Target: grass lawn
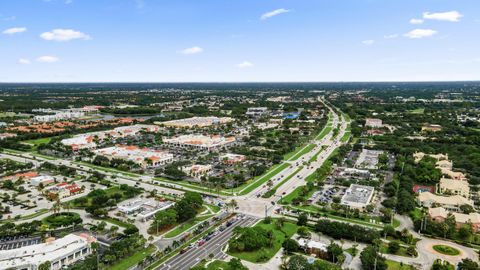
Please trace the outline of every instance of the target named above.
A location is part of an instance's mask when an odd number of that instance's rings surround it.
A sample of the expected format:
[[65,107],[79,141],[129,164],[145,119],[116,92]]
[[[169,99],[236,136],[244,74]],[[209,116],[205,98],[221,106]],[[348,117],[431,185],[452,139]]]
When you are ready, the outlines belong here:
[[382,243],[380,247],[381,254],[382,253],[391,254],[406,257],[412,257],[407,252],[407,248],[402,246],[400,246],[399,250],[395,253],[394,254],[389,251],[388,248],[388,244],[386,243]]
[[318,140],[324,139],[322,138],[324,137],[332,130],[332,126],[331,125],[327,125],[317,136],[315,139]]
[[345,134],[342,136],[341,141],[342,142],[347,142],[349,140],[351,133],[349,130],[346,130]]
[[284,204],[291,204],[294,198],[298,197],[298,196],[302,187],[297,187],[294,191],[286,195],[281,199],[281,203]]
[[424,114],[424,110],[426,109],[423,108],[417,108],[419,109],[410,110],[409,112],[412,114]]
[[286,159],[289,160],[294,161],[298,159],[302,156],[311,151],[315,146],[315,144],[309,144],[296,151],[295,151],[294,155]]
[[241,195],[247,194],[260,186],[265,183],[273,177],[278,174],[285,169],[291,165],[287,163],[282,163],[274,167],[261,176],[240,192],[240,196]]
[[387,266],[388,266],[387,270],[414,270],[416,269],[412,266],[408,265],[401,265],[401,263],[396,261],[388,260],[386,260]]
[[415,208],[414,210],[409,213],[409,215],[414,221],[416,220],[420,220],[422,217],[422,210],[419,208]]
[[451,246],[443,245],[434,245],[433,248],[436,251],[442,254],[451,256],[455,256],[460,254],[460,251],[457,249]]
[[228,262],[216,260],[207,265],[206,269],[209,270],[217,270],[221,269],[226,270],[230,270],[230,268],[228,264]]
[[47,144],[55,137],[45,137],[47,138],[42,138],[29,140],[23,141],[21,143],[30,145],[34,148],[32,149],[37,149],[38,146],[42,144]]
[[171,230],[164,235],[165,238],[170,238],[175,237],[186,231],[194,226],[199,223],[207,219],[213,215],[207,215],[205,216],[195,218],[193,221],[188,221],[181,224],[176,227],[172,230]]
[[102,220],[115,225],[119,227],[123,227],[126,228],[130,226],[131,226],[131,224],[121,221],[111,218],[103,218],[100,220]]
[[132,255],[125,258],[121,260],[116,264],[109,267],[108,269],[113,270],[125,270],[129,269],[134,266],[135,266],[141,261],[148,256],[153,253],[156,249],[154,246],[149,246],[148,248],[142,249],[138,251]]
[[274,218],[270,224],[266,224],[262,222],[258,223],[255,227],[261,227],[266,230],[272,230],[275,237],[275,241],[272,247],[262,249],[258,251],[244,252],[227,252],[231,255],[243,260],[249,261],[254,263],[259,262],[263,262],[267,261],[273,257],[280,249],[283,242],[294,234],[295,234],[298,228],[296,224],[289,222],[285,222],[283,227],[281,229],[277,229],[275,225],[275,220]]
[[100,166],[95,165],[90,163],[84,162],[73,162],[79,165],[84,166],[106,172],[115,173],[121,174],[133,177],[140,177],[141,175],[134,173],[124,171],[113,168],[106,167]]

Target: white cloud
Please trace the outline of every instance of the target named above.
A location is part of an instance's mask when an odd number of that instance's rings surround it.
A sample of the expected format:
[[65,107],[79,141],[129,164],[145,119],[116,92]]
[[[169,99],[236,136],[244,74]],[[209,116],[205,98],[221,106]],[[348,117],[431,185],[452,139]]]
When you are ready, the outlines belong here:
[[59,58],[54,56],[41,56],[36,59],[38,62],[47,63],[53,63],[59,61]]
[[19,64],[29,64],[32,62],[28,59],[22,58],[21,57],[18,61]]
[[425,21],[423,19],[419,19],[413,18],[409,20],[410,24],[421,24]]
[[254,66],[254,64],[248,61],[244,61],[238,64],[237,65],[238,68],[250,68]]
[[437,20],[443,21],[458,22],[463,15],[461,14],[457,11],[447,11],[449,12],[445,12],[435,13],[425,12],[423,13],[423,17],[424,19]]
[[88,35],[84,33],[70,29],[54,29],[51,31],[42,33],[40,36],[43,39],[49,41],[68,41],[76,39],[88,40],[92,38]]
[[384,35],[384,38],[387,39],[393,39],[398,37],[400,35],[396,34],[392,34],[388,35]]
[[26,27],[12,27],[14,28],[10,28],[3,31],[2,33],[5,34],[11,35],[24,32],[28,30],[27,29]]
[[416,39],[427,37],[430,37],[438,33],[437,32],[437,31],[430,29],[415,29],[403,35],[409,38]]
[[279,8],[281,9],[272,10],[274,11],[267,12],[261,15],[260,19],[263,20],[269,19],[270,18],[281,14],[290,12],[291,11],[283,8]]
[[186,48],[180,51],[180,53],[187,55],[202,53],[203,52],[203,48],[197,46],[193,46],[195,47]]
[[376,42],[373,40],[365,40],[361,42],[363,43],[361,44],[368,45],[372,45]]

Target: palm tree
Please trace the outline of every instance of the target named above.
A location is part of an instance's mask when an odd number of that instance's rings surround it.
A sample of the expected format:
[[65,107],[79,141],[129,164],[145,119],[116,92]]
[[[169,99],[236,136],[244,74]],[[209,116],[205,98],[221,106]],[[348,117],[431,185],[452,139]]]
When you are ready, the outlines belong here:
[[233,213],[235,209],[238,205],[238,204],[233,198],[228,204],[228,208],[229,206],[232,210]]

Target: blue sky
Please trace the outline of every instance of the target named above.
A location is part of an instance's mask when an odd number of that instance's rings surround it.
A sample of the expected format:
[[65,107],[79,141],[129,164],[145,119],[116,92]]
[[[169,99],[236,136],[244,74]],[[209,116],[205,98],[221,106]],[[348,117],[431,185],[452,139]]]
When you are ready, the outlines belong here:
[[411,81],[434,80],[480,80],[480,4],[478,0],[314,0],[24,0],[0,0],[0,82],[183,82],[304,81]]

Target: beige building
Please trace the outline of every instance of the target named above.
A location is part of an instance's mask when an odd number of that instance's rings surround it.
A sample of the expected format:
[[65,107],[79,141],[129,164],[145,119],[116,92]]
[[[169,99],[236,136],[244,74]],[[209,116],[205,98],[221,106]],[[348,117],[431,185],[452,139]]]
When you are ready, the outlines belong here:
[[209,127],[209,126],[225,124],[233,121],[235,119],[228,117],[192,117],[190,118],[182,119],[163,122],[158,122],[154,123],[156,124],[168,127],[184,128],[203,127]]
[[194,178],[200,179],[203,176],[207,176],[212,170],[212,165],[204,165],[196,164],[194,165],[181,167],[181,170],[188,175]]
[[469,198],[470,190],[469,185],[467,181],[450,179],[446,178],[441,178],[440,182],[438,186],[438,192],[445,194],[445,193],[455,195],[460,195],[466,198]]
[[480,214],[475,212],[474,213],[466,214],[454,212],[450,212],[445,209],[441,207],[436,207],[438,208],[430,208],[429,211],[429,215],[431,219],[437,222],[442,223],[443,223],[450,213],[451,214],[455,217],[455,219],[457,228],[467,223],[471,223],[474,232],[478,232],[480,229]]
[[436,205],[442,206],[448,210],[454,211],[458,211],[459,207],[462,205],[469,205],[473,206],[473,201],[464,197],[460,195],[444,196],[436,195],[429,192],[421,192],[418,196],[417,200],[420,205],[430,208]]

